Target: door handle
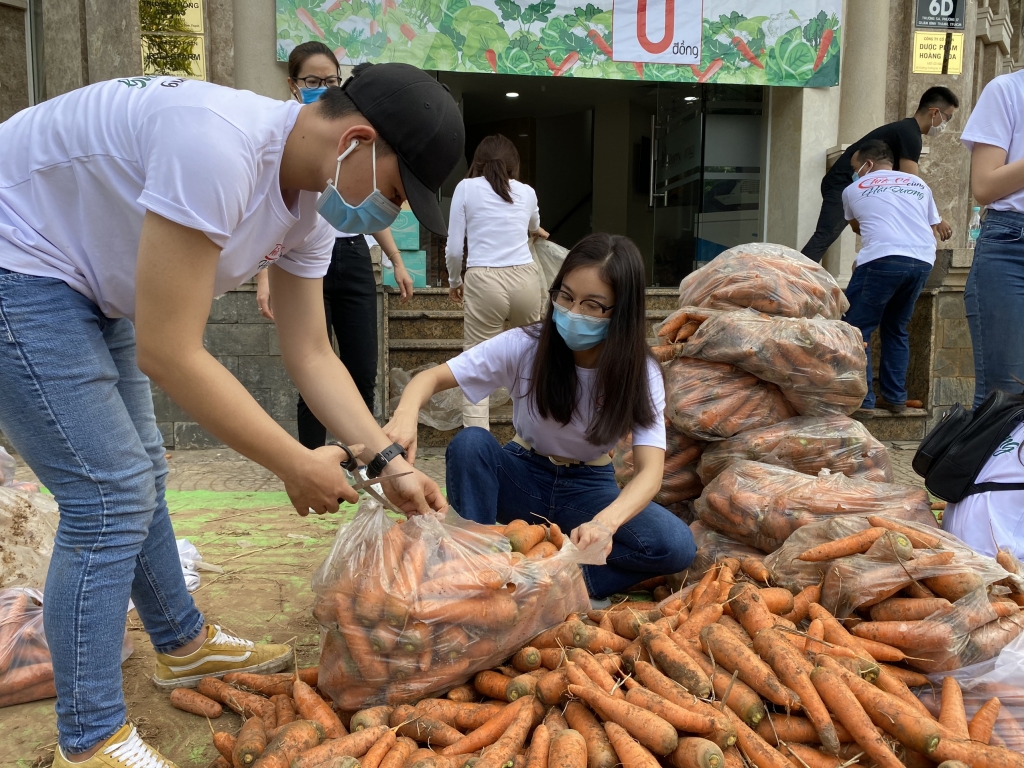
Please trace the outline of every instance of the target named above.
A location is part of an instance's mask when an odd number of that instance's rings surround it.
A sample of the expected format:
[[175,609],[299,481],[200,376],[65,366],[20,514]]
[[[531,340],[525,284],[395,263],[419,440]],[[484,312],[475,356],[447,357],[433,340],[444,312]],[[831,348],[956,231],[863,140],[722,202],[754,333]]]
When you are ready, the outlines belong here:
[[650,159],[649,182],[649,207],[653,208],[654,202],[655,173],[657,148],[656,131],[656,115],[651,115],[651,142]]

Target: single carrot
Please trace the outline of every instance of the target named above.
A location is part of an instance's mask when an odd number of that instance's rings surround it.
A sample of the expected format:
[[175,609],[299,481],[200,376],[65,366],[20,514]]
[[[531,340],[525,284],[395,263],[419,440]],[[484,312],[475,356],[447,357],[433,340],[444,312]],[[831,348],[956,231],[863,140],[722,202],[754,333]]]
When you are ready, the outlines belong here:
[[183,688],[177,688],[171,691],[169,699],[171,705],[180,710],[205,717],[216,718],[222,714],[223,710],[221,704],[195,690]]
[[282,727],[273,738],[253,765],[253,768],[290,768],[292,762],[299,755],[317,747],[323,739],[324,735],[323,727],[319,723],[303,720],[297,720]]
[[672,633],[671,637],[676,643],[680,643],[697,638],[703,628],[716,622],[723,616],[723,606],[719,604],[713,604],[692,612],[679,626],[676,631]]
[[396,709],[391,718],[391,726],[397,729],[398,735],[405,736],[412,738],[418,742],[444,747],[454,743],[463,738],[463,734],[456,729],[437,719],[425,714],[421,714],[413,708],[407,709],[403,706]]
[[731,672],[737,672],[740,678],[749,686],[771,702],[788,709],[794,709],[800,706],[800,698],[782,683],[768,665],[751,650],[741,643],[730,631],[719,625],[711,625],[703,629],[700,636],[702,647],[715,662],[721,665]]
[[473,684],[477,691],[488,698],[509,701],[507,694],[507,688],[509,683],[509,679],[500,673],[489,670],[478,672],[474,678]]
[[735,727],[737,735],[737,745],[747,760],[756,768],[792,768],[787,760],[744,723],[737,715],[727,708],[723,711],[730,719]]
[[539,713],[535,707],[537,701],[535,697],[529,696],[519,700],[526,704],[517,711],[505,731],[489,746],[485,748],[482,757],[476,762],[476,768],[502,768],[521,751]]
[[559,668],[548,672],[538,679],[536,689],[538,698],[546,705],[552,706],[559,702],[567,695],[569,682],[565,665]]
[[675,768],[723,768],[725,764],[725,758],[721,749],[711,741],[697,737],[681,737],[677,749],[669,756],[668,761]]
[[548,541],[541,541],[526,553],[527,559],[545,559],[558,553],[558,548],[552,543]]
[[763,582],[767,584],[770,578],[770,575],[762,560],[754,557],[747,556],[741,559],[740,564],[742,572],[756,582]]
[[524,696],[536,694],[537,680],[537,676],[532,673],[525,673],[515,677],[508,681],[506,689],[505,699],[510,702],[514,701]]
[[561,711],[558,707],[551,707],[548,711],[543,720],[543,724],[547,726],[550,736],[560,730],[564,730],[570,728]]
[[613,633],[608,632],[597,627],[589,627],[580,623],[573,635],[573,645],[578,648],[584,648],[595,654],[609,649],[614,652],[623,652],[630,644],[628,640]]
[[788,613],[783,615],[783,617],[798,624],[807,618],[809,605],[820,601],[821,588],[820,584],[810,586],[800,591],[794,598],[794,605],[793,610]]
[[293,673],[286,673],[267,675],[248,673],[228,673],[222,678],[224,682],[268,697],[281,694],[291,695],[294,677]]
[[771,613],[777,616],[781,616],[792,610],[794,606],[794,595],[787,589],[779,587],[766,587],[759,589],[758,593],[766,606]]
[[868,516],[867,520],[872,526],[885,528],[906,535],[910,540],[914,547],[925,549],[938,549],[943,547],[943,542],[940,537],[914,529],[895,521],[879,516]]
[[337,739],[348,735],[348,731],[328,704],[309,686],[298,679],[293,685],[293,696],[298,712],[303,719],[314,721],[319,723],[323,726],[326,739]]
[[495,590],[491,596],[470,598],[459,600],[437,599],[420,600],[412,607],[411,614],[415,618],[428,624],[443,621],[494,630],[508,629],[514,625],[518,616],[518,605],[510,593]]
[[669,754],[678,746],[678,736],[674,727],[662,718],[627,701],[615,698],[603,693],[595,687],[569,685],[569,692],[584,701],[605,720],[614,721],[623,727],[642,744],[656,754],[664,756]]
[[616,752],[613,748],[608,736],[591,710],[578,701],[570,701],[565,707],[564,716],[569,728],[579,733],[583,736],[587,746],[587,768],[613,768],[618,763]]
[[423,699],[415,707],[415,711],[420,714],[426,714],[459,730],[464,731],[473,730],[482,725],[505,708],[506,704],[499,702],[492,702],[480,704],[474,703],[458,703],[443,699]]
[[403,768],[408,758],[416,751],[417,747],[416,742],[405,737],[397,737],[395,744],[381,762],[379,768]]
[[805,744],[787,742],[779,751],[790,754],[794,758],[791,762],[795,768],[839,768],[843,762],[840,758],[825,754],[818,750]]
[[361,757],[380,739],[389,731],[388,726],[376,726],[335,739],[328,740],[318,746],[304,752],[291,763],[291,768],[315,768],[340,757]]
[[[759,736],[771,745],[777,747],[783,743],[820,744],[821,739],[813,723],[805,717],[791,714],[787,715],[780,715],[776,714],[761,721],[755,729]],[[841,724],[834,724],[838,738],[841,743],[852,741],[852,737]]]
[[819,695],[829,709],[844,726],[868,756],[877,763],[880,768],[902,768],[902,764],[892,751],[854,694],[836,673],[823,667],[816,667],[809,676]]
[[775,627],[776,617],[765,602],[761,590],[749,584],[737,584],[730,590],[728,598],[733,617],[738,621],[748,635],[752,638],[756,636],[760,630]]
[[941,701],[939,717],[939,723],[950,731],[954,738],[966,740],[970,738],[968,725],[961,688],[955,678],[948,676],[943,678],[941,692]]
[[608,739],[614,749],[620,763],[631,768],[660,768],[660,764],[653,754],[635,740],[619,725],[613,722],[605,722],[603,726]]
[[540,668],[541,664],[541,655],[539,650],[530,646],[524,646],[512,657],[511,664],[514,668],[521,672],[528,672]]
[[587,744],[583,736],[573,729],[565,729],[552,735],[548,755],[548,768],[588,768],[587,753]]
[[548,755],[550,746],[551,736],[548,726],[543,723],[536,727],[533,733],[527,755],[526,768],[547,768],[548,764]]
[[275,717],[276,727],[279,728],[297,719],[294,703],[291,697],[283,694],[279,694],[271,697],[271,701],[274,705],[275,709]]
[[567,651],[568,659],[578,666],[602,691],[621,698],[623,694],[618,688],[615,680],[612,676],[601,664],[596,657],[586,650],[573,648]]
[[367,728],[388,724],[391,716],[395,708],[387,705],[382,705],[361,710],[355,713],[350,720],[350,728],[352,732],[363,730]]
[[237,736],[232,755],[233,762],[237,765],[247,767],[253,764],[266,748],[267,744],[267,737],[262,719],[258,717],[251,717],[244,722]]
[[518,700],[506,707],[478,728],[467,734],[457,741],[441,750],[441,755],[456,755],[469,754],[494,744],[524,710],[533,711],[537,699],[528,696]]
[[669,677],[682,685],[692,693],[700,698],[705,698],[711,693],[712,687],[710,679],[693,659],[687,654],[667,635],[652,624],[646,624],[641,629],[641,638],[658,668]]
[[547,536],[547,531],[543,525],[530,525],[524,528],[520,527],[506,534],[512,547],[512,551],[517,552],[527,553],[534,547],[544,541]]
[[273,711],[273,706],[269,700],[257,695],[240,690],[226,684],[217,678],[205,677],[200,680],[196,690],[200,693],[224,705],[241,715],[248,717],[254,715],[261,716],[265,714],[269,717],[268,708]]
[[926,619],[935,615],[947,613],[953,610],[952,604],[944,598],[926,598],[922,599],[891,597],[871,607],[870,611],[871,619],[876,622],[887,621],[913,621]]
[[980,707],[968,723],[968,730],[970,739],[987,745],[990,741],[995,724],[1001,708],[1001,702],[999,698],[993,697]]
[[847,556],[866,552],[872,544],[886,533],[887,529],[879,527],[872,527],[855,534],[831,541],[812,548],[800,554],[796,559],[807,562],[821,562]]
[[449,700],[461,703],[468,703],[475,702],[478,698],[478,692],[470,684],[463,684],[451,689],[446,695]]
[[218,752],[229,761],[229,766],[233,758],[233,752],[236,740],[235,736],[223,731],[213,733],[213,743]]
[[965,763],[974,768],[1024,768],[1024,755],[1012,751],[1008,749],[981,744],[977,742],[950,738],[942,738],[931,759],[940,763],[950,760],[957,760]]
[[881,690],[909,705],[925,717],[933,717],[918,697],[916,697],[904,681],[891,671],[894,668],[879,664],[879,671],[874,682]]

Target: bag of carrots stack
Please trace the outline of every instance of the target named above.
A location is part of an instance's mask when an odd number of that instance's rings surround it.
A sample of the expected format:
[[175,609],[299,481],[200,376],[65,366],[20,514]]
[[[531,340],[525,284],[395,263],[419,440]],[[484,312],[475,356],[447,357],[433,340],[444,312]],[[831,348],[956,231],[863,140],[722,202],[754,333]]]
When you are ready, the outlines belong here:
[[743,432],[724,441],[712,444],[702,454],[696,470],[703,483],[708,484],[727,467],[736,461],[749,460],[785,467],[805,474],[816,475],[822,469],[877,482],[893,482],[892,468],[887,450],[861,423],[844,416],[798,417],[769,426]]
[[738,461],[727,468],[707,486],[695,504],[695,511],[704,524],[737,540],[768,553],[776,551],[799,528],[832,516],[858,514],[874,514],[935,525],[927,492],[921,489],[848,477],[823,471],[817,476],[809,476],[789,469],[751,461]]
[[[654,502],[667,507],[699,496],[703,487],[695,468],[706,443],[692,439],[674,427],[671,422],[666,422],[666,445],[664,473],[661,490],[655,497]],[[616,482],[623,488],[634,476],[633,453],[631,439],[628,435],[616,448],[613,457]]]
[[776,384],[799,415],[808,416],[849,415],[859,408],[867,392],[865,351],[861,331],[839,320],[773,317],[748,309],[723,313],[704,321],[683,347],[681,355],[715,362],[732,364],[764,381]]
[[771,425],[793,417],[797,414],[776,386],[766,383],[730,364],[710,362],[689,357],[682,357],[665,366],[666,390],[666,417],[678,430],[692,439],[702,441],[723,440],[743,431]]
[[371,500],[362,504],[352,522],[339,530],[331,552],[314,577],[314,615],[322,627],[319,686],[341,709],[352,710],[368,706],[411,702],[465,682],[473,673],[501,663],[533,636],[563,620],[567,613],[587,609],[590,603],[579,565],[587,560],[555,526],[529,525],[519,520],[504,529],[466,521],[450,510],[446,517],[416,516],[400,522],[390,519],[379,504]]
[[10,588],[0,590],[0,708],[56,696],[51,659],[43,629],[42,594],[38,590],[30,588]]
[[765,243],[752,243],[734,247],[722,253],[706,265],[685,277],[680,285],[680,306],[692,305],[723,310],[750,308],[772,315],[800,318],[818,317],[839,320],[850,306],[847,299],[831,274],[820,265],[794,250],[781,245]]

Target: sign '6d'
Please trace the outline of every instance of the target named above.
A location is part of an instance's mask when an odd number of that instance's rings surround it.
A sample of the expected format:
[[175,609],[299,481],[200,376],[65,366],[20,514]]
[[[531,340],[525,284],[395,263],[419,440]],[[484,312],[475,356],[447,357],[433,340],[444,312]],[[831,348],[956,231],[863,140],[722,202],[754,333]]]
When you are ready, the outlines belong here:
[[700,64],[703,15],[703,0],[615,0],[613,12],[613,58],[617,61],[672,64]]

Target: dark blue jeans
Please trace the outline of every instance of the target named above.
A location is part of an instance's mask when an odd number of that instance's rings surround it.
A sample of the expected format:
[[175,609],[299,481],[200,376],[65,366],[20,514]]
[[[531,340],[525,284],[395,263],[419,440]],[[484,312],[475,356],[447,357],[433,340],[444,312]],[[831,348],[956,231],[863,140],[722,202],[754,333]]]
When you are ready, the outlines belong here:
[[[932,268],[927,262],[907,256],[887,256],[856,267],[846,290],[850,308],[844,317],[845,321],[861,330],[865,342],[869,342],[874,331],[879,328],[881,336],[880,390],[885,400],[895,405],[903,405],[907,400],[906,379],[910,356],[908,328],[917,299],[927,280]],[[871,409],[875,403],[871,357],[867,355],[867,371],[868,392],[861,407]]]
[[[462,517],[485,524],[506,523],[518,518],[534,523],[555,522],[568,535],[573,529],[590,520],[618,497],[620,491],[615,482],[613,467],[570,467],[558,466],[515,443],[508,443],[503,448],[487,430],[470,426],[455,436],[445,453],[448,500]],[[583,566],[584,579],[591,597],[602,598],[623,591],[653,576],[678,572],[688,567],[695,556],[695,544],[689,528],[678,518],[661,506],[652,503],[614,533],[612,550],[605,566]]]
[[1001,390],[1013,393],[1021,393],[1024,376],[1024,264],[1024,214],[1000,211],[988,211],[976,246],[973,263],[966,285],[964,297],[967,319],[972,340],[975,368],[974,408],[978,407],[992,391]]

